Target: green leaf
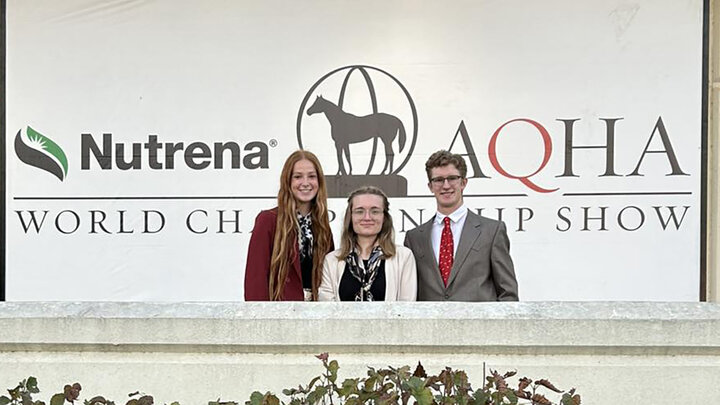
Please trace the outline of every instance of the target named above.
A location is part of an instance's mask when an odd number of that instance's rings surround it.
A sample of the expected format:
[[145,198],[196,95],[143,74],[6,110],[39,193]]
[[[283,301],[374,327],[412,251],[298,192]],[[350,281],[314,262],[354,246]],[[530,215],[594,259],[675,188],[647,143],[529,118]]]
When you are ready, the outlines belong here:
[[486,391],[480,390],[476,391],[473,397],[475,399],[472,401],[470,401],[470,405],[485,405],[488,401],[490,399],[490,395]]
[[0,396],[0,405],[6,405],[10,403],[10,398],[9,398],[5,396]]
[[327,393],[327,388],[323,386],[317,386],[314,391],[307,395],[307,401],[311,404],[315,403],[320,402]]
[[510,402],[510,405],[517,405],[518,403],[518,398],[516,394],[511,390],[507,390],[505,393],[506,397]]
[[336,360],[332,360],[329,364],[328,366],[328,370],[330,374],[328,378],[330,382],[335,383],[335,382],[337,378],[337,372],[339,368],[339,364]]
[[59,161],[62,166],[65,175],[67,175],[68,169],[68,165],[67,158],[63,150],[54,142],[45,136],[36,131],[28,126],[27,131],[28,137],[32,139],[33,138],[41,140],[44,144],[43,149],[47,151],[52,155]]
[[407,382],[407,384],[410,390],[414,391],[418,391],[418,392],[424,388],[424,382],[421,378],[413,376]]
[[37,386],[37,380],[36,378],[31,376],[27,380],[26,386],[27,390],[31,393],[38,393],[40,392]]
[[414,392],[411,393],[419,405],[430,405],[433,403],[433,399],[431,391],[427,388],[422,388],[421,390]]
[[320,376],[316,376],[318,377],[313,378],[310,382],[308,386],[308,389],[311,389],[314,385],[320,378]]
[[250,405],[262,405],[263,400],[264,396],[263,394],[257,391],[255,391],[251,394],[250,399]]
[[50,401],[50,405],[64,405],[65,401],[65,396],[63,393],[59,393],[52,396]]
[[363,387],[363,391],[370,392],[374,391],[374,387],[376,383],[377,379],[377,376],[373,376],[365,380]]
[[357,392],[357,387],[358,379],[347,379],[342,382],[342,387],[336,391],[340,397],[347,397],[352,394]]

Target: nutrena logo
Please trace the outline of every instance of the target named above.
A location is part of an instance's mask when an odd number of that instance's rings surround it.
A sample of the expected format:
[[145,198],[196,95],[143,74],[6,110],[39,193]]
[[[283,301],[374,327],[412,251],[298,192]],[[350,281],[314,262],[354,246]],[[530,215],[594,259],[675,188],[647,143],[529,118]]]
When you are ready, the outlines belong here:
[[62,148],[49,138],[27,126],[25,130],[19,130],[15,139],[15,150],[18,157],[21,161],[31,166],[39,168],[52,174],[62,181],[67,177],[68,167],[68,163],[67,158]]

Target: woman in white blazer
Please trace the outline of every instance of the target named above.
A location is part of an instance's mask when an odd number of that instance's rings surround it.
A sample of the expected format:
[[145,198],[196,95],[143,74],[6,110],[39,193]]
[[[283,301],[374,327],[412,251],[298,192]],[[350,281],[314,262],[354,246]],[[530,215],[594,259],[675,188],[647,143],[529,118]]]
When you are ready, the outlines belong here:
[[387,197],[381,190],[375,187],[364,187],[350,193],[345,214],[340,248],[330,253],[325,257],[321,284],[318,291],[318,301],[415,301],[417,294],[417,277],[415,261],[412,252],[404,246],[396,246],[394,242],[394,230]]

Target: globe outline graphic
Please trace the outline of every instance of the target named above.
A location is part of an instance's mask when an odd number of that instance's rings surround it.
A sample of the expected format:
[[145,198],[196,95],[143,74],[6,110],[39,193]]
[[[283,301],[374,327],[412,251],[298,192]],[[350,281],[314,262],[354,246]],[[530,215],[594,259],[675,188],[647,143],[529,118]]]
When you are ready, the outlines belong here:
[[[369,75],[368,70],[376,71],[390,78],[402,91],[406,98],[412,114],[413,125],[413,129],[408,152],[402,162],[389,174],[398,174],[408,162],[412,155],[417,141],[418,121],[417,110],[408,90],[399,80],[389,73],[382,69],[367,65],[347,65],[333,70],[325,74],[312,85],[302,100],[297,116],[296,125],[296,134],[299,147],[303,150],[302,133],[301,127],[303,116],[309,100],[312,96],[317,88],[327,79],[337,73],[348,70],[343,82],[338,100],[338,106],[342,109],[348,82],[354,72],[358,71],[362,74],[368,89],[372,106],[373,113],[378,113],[377,104],[377,97],[372,80]],[[377,155],[378,139],[373,137],[373,142],[371,158],[365,175],[370,175]]]

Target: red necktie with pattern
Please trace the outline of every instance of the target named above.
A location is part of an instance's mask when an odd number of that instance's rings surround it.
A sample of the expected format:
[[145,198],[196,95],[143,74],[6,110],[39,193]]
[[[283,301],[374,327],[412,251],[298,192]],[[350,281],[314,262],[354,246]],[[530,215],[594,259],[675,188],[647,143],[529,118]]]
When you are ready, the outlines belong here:
[[452,232],[450,226],[450,218],[448,217],[443,218],[444,224],[441,236],[439,256],[439,267],[444,284],[446,288],[453,263],[453,256],[454,244]]

